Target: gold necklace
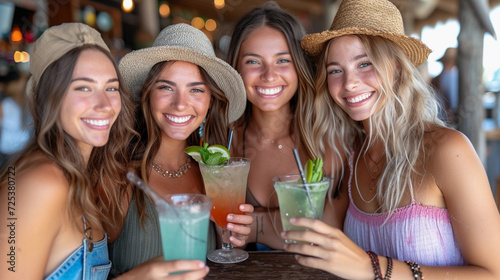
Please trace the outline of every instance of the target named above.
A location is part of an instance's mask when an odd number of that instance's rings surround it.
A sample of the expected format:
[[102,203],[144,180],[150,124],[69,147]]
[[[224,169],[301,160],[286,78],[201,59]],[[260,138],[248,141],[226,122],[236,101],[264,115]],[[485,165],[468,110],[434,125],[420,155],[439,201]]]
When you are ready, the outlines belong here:
[[152,162],[151,165],[155,171],[164,177],[168,179],[169,178],[178,178],[183,176],[189,170],[191,166],[190,163],[191,159],[192,158],[188,157],[186,163],[179,168],[179,169],[175,171],[171,171],[165,170],[161,167],[161,165],[155,162]]
[[[246,137],[246,132],[248,125],[248,120],[245,124],[243,131],[243,158],[245,155]],[[261,141],[265,141],[274,145],[276,145],[276,140],[274,140],[266,138],[258,132],[256,130],[256,133],[258,137]],[[279,144],[278,142],[277,148],[280,150],[284,147],[283,144]],[[285,144],[285,146],[286,146],[292,150],[294,150],[291,148]]]
[[361,193],[358,185],[357,172],[357,168],[360,156],[366,143],[366,140],[365,140],[361,148],[357,158],[356,161],[354,169],[355,185],[358,193],[362,201],[363,201],[368,204],[372,202],[373,202],[377,195],[377,193],[369,200],[365,200]]

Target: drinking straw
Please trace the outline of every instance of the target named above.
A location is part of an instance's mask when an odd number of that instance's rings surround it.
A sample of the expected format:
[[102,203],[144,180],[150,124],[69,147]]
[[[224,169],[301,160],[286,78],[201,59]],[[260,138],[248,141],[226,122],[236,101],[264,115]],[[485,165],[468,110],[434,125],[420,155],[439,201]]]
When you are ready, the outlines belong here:
[[133,183],[152,197],[154,201],[161,201],[162,199],[159,194],[155,191],[132,171],[127,172],[127,179],[131,182]]
[[[154,190],[145,182],[140,178],[132,171],[127,172],[127,178],[129,181],[137,186],[149,195],[155,202],[155,204],[161,201],[164,201],[158,193]],[[184,227],[182,223],[181,222],[180,226],[183,232],[191,238],[195,239],[196,240],[200,240],[198,237],[194,236],[187,231]],[[179,214],[175,208],[175,207],[171,206],[167,203],[163,203],[161,204],[168,207],[172,207],[172,209],[176,214],[177,217],[179,217]]]
[[228,148],[227,146],[228,151],[230,150],[232,139],[233,134],[233,130],[230,130],[228,144]]
[[297,149],[293,149],[294,156],[299,170],[300,175],[304,185],[311,208],[314,214],[314,217],[317,218],[319,217],[314,206],[310,193],[309,187],[306,180],[303,168],[301,164],[301,163]]

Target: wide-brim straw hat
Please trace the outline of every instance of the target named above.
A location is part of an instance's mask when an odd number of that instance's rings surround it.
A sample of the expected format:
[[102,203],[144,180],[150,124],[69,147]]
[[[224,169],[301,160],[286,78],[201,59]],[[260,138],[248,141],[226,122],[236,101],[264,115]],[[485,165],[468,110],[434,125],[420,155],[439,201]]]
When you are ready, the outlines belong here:
[[400,12],[394,4],[386,0],[344,0],[340,5],[333,22],[329,30],[318,33],[306,35],[301,42],[302,47],[311,57],[317,57],[320,55],[328,41],[334,38],[346,35],[364,35],[379,36],[390,40],[397,44],[402,49],[413,64],[417,66],[426,61],[431,51],[425,44],[418,39],[405,35],[402,17]]
[[163,29],[154,41],[152,47],[136,50],[124,56],[119,63],[119,69],[130,90],[136,99],[138,99],[143,85],[151,68],[156,64],[163,61],[186,61],[202,67],[224,93],[229,102],[228,118],[230,123],[236,120],[244,113],[246,105],[246,92],[243,81],[239,73],[227,63],[216,57],[212,44],[208,37],[201,31],[194,27],[183,23],[171,25]]

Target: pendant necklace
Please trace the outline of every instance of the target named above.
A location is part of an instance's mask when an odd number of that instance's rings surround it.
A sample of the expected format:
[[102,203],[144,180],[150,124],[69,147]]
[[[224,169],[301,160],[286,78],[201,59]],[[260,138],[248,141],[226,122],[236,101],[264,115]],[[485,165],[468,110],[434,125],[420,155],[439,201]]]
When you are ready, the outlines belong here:
[[[242,140],[243,148],[243,157],[245,157],[245,151],[246,141],[245,137],[247,128],[248,126],[248,122],[246,122],[243,131],[243,142]],[[262,140],[272,144],[276,144],[274,143],[277,141],[268,139],[261,135],[257,133],[257,136]],[[284,146],[282,144],[278,144],[277,147],[280,151]]]

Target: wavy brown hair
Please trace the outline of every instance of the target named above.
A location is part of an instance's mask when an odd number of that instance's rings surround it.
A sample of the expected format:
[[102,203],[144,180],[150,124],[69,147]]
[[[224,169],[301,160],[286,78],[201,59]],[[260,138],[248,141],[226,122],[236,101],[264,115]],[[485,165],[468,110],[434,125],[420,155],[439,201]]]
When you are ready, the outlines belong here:
[[[226,60],[233,68],[238,69],[238,59],[241,46],[251,32],[261,27],[266,26],[274,29],[280,32],[285,36],[298,77],[298,87],[297,91],[290,101],[290,107],[293,114],[292,121],[290,128],[290,134],[295,136],[294,140],[299,148],[304,151],[309,158],[317,157],[318,153],[313,142],[311,125],[315,117],[315,113],[313,107],[315,91],[313,75],[313,63],[300,46],[300,41],[305,36],[305,31],[303,27],[297,19],[287,12],[279,8],[277,4],[273,2],[268,2],[262,6],[253,10],[240,19],[233,30],[230,44]],[[244,126],[249,120],[252,113],[252,105],[248,100],[245,112],[241,118],[234,123],[236,127]]]
[[[116,228],[122,221],[125,214],[120,205],[129,185],[126,179],[127,166],[131,151],[130,142],[134,134],[133,125],[133,106],[131,97],[119,72],[114,59],[108,51],[96,45],[84,45],[68,52],[47,67],[37,84],[33,94],[29,100],[30,113],[33,117],[34,136],[30,140],[26,147],[14,157],[2,169],[1,173],[2,182],[6,180],[7,165],[15,165],[17,171],[21,174],[42,163],[53,162],[62,170],[67,180],[69,187],[68,201],[70,218],[81,214],[85,216],[87,225],[95,230],[109,232]],[[108,143],[101,147],[94,147],[86,165],[77,142],[63,130],[59,117],[61,109],[62,101],[69,87],[76,63],[81,53],[86,50],[98,50],[105,54],[113,64],[118,76],[121,101],[121,111],[111,129]],[[77,227],[80,221],[73,221]]]
[[[161,142],[161,136],[163,132],[154,120],[150,102],[152,90],[158,80],[163,69],[172,65],[176,61],[164,61],[156,64],[151,68],[141,90],[140,103],[141,108],[137,112],[137,122],[136,127],[141,136],[140,141],[143,148],[135,157],[141,159],[140,170],[141,177],[147,182],[151,168],[151,163],[158,152]],[[229,102],[224,93],[209,75],[202,67],[198,66],[201,76],[211,93],[210,105],[203,128],[203,142],[227,146],[228,142],[228,128]],[[137,198],[136,202],[141,220],[145,217],[144,208],[144,195],[136,189],[135,194]],[[201,139],[197,129],[186,139],[187,146],[200,145]]]

